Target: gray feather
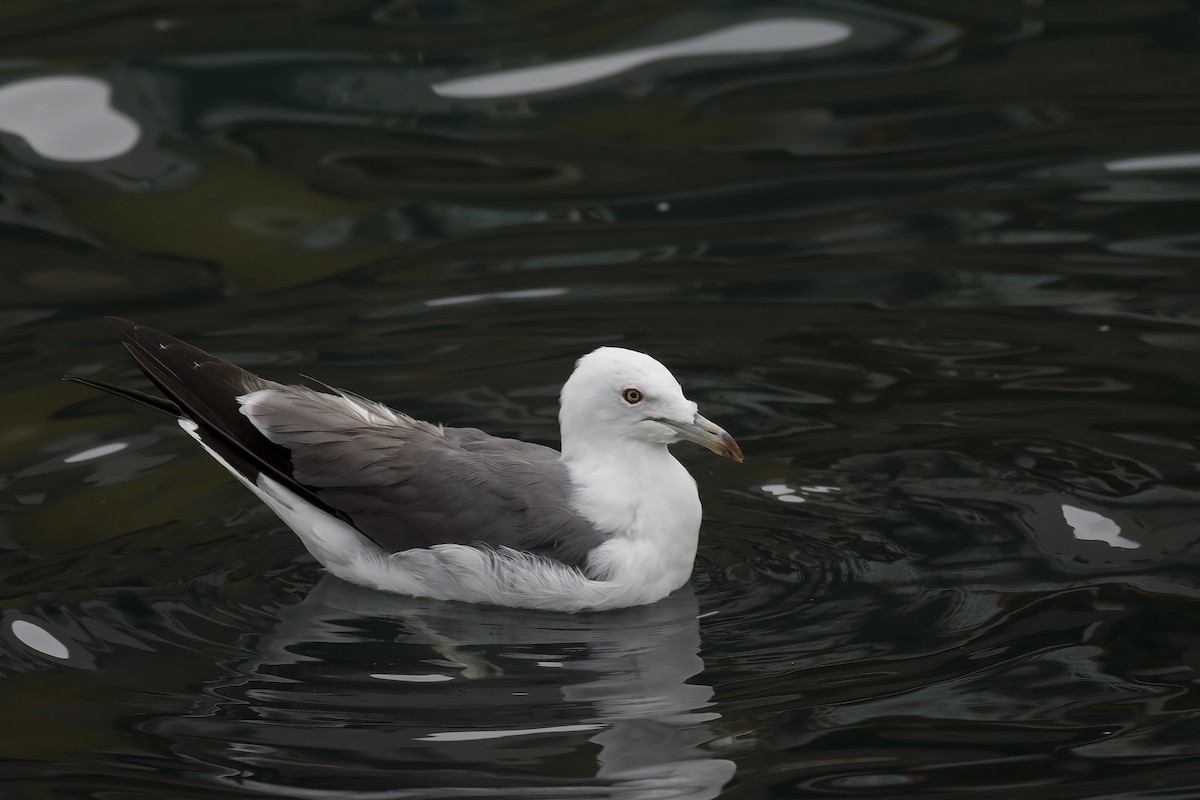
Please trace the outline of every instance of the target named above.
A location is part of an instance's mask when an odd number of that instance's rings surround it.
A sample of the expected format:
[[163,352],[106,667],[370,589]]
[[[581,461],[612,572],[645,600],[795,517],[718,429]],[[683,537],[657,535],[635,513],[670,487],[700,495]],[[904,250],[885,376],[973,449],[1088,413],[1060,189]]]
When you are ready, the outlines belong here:
[[606,539],[570,507],[570,479],[557,451],[534,444],[494,437],[476,429],[441,428],[352,397],[339,397],[303,388],[274,385],[271,392],[256,395],[242,410],[271,441],[289,451],[293,480],[381,547],[392,552],[447,543],[510,548],[540,555],[577,567],[585,567],[588,553]]

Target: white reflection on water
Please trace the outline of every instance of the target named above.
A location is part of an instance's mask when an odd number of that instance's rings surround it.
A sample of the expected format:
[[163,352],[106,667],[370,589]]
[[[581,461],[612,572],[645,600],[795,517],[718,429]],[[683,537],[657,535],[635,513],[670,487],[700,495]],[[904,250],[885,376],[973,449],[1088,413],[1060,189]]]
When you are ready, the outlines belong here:
[[552,734],[585,731],[598,729],[605,726],[598,724],[574,724],[567,725],[526,728],[490,730],[481,730],[477,729],[469,730],[435,732],[416,738],[420,741],[474,741],[522,736]]
[[119,156],[133,149],[140,137],[140,128],[135,120],[110,106],[111,88],[104,80],[84,76],[57,76],[26,79],[0,86],[0,130],[22,137],[37,154],[45,158],[65,162],[86,162],[103,160]]
[[776,18],[739,24],[690,38],[613,53],[445,81],[432,86],[433,91],[443,97],[459,99],[502,98],[557,90],[609,77],[651,62],[680,57],[790,52],[830,45],[847,39],[853,30],[840,21],[820,19]]
[[791,503],[801,503],[806,502],[801,493],[826,494],[839,491],[839,487],[818,485],[808,485],[797,487],[793,487],[785,483],[767,484],[760,487],[765,492],[773,496],[779,501]]
[[1118,172],[1143,171],[1176,170],[1200,168],[1200,153],[1180,153],[1174,154],[1130,158],[1108,162],[1104,165],[1109,171]]
[[438,307],[480,302],[488,300],[509,300],[532,299],[561,296],[567,294],[568,289],[563,287],[546,287],[532,289],[462,295],[428,299],[423,302],[429,307]]
[[780,501],[794,503],[801,503],[806,502],[804,498],[794,493],[792,489],[786,484],[768,484],[761,487],[763,491],[773,495]]
[[1115,521],[1095,512],[1064,504],[1061,506],[1064,518],[1078,539],[1104,542],[1112,547],[1126,549],[1136,549],[1140,547],[1139,543],[1120,535],[1121,528]]
[[127,448],[130,443],[121,441],[123,442],[113,442],[87,449],[68,456],[63,459],[64,463],[77,463],[97,459],[118,452]]
[[12,635],[28,647],[43,654],[60,659],[67,659],[70,654],[69,648],[47,630],[27,620],[17,619],[12,622],[10,628]]

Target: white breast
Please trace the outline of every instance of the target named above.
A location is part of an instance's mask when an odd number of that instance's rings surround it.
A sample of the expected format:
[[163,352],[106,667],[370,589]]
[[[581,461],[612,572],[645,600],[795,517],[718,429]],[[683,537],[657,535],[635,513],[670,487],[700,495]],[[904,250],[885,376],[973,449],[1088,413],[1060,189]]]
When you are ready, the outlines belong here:
[[654,456],[627,460],[609,459],[593,464],[568,462],[575,488],[574,498],[576,510],[611,538],[589,556],[589,574],[614,586],[614,591],[628,598],[626,605],[642,604],[663,597],[683,585],[690,577],[697,547],[702,510],[695,482],[687,471],[664,447],[653,449]]

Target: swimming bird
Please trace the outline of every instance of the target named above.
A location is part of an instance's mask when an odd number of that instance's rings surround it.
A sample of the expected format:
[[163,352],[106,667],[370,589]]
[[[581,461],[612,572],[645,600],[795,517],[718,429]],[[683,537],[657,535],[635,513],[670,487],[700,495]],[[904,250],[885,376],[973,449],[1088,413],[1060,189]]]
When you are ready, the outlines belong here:
[[701,416],[668,369],[646,353],[603,346],[580,358],[560,394],[561,450],[490,435],[478,429],[445,427],[419,420],[352,393],[333,389],[326,391],[269,381],[158,330],[109,316],[131,357],[164,397],[75,375],[66,378],[166,413],[290,527],[325,569],[346,581],[417,597],[564,611],[599,610],[653,603],[686,583],[693,569],[702,510],[695,481],[667,447],[686,439],[741,463],[740,446],[723,429]]

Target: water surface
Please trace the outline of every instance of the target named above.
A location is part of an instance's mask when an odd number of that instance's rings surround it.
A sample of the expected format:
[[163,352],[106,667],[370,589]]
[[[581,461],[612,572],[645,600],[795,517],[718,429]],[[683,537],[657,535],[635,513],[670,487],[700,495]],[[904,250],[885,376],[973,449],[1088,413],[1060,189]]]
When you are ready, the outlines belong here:
[[[1200,351],[1198,22],[1191,2],[551,2],[59,2],[36,0],[0,9],[0,722],[0,795],[37,798],[874,797],[1184,798],[1200,794],[1200,583],[1196,353]],[[605,343],[647,350],[668,364],[701,407],[743,443],[743,466],[679,446],[706,503],[701,547],[692,584],[652,607],[567,616],[439,603],[372,593],[325,575],[288,531],[171,423],[58,380],[63,372],[140,382],[99,316],[135,317],[281,381],[308,374],[432,420],[555,444],[557,391],[577,356]]]

